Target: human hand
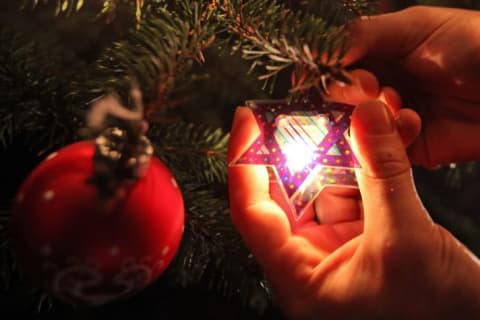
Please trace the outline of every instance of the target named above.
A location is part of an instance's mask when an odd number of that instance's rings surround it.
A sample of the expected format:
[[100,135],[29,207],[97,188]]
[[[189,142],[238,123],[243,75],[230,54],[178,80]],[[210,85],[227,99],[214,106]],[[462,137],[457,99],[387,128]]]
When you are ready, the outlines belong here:
[[480,27],[480,12],[456,9],[420,6],[410,8],[397,12],[356,20],[350,27],[352,46],[343,63],[350,65],[360,63],[361,67],[371,70],[383,85],[393,86],[399,91],[406,105],[416,109],[422,120],[422,131],[409,150],[410,159],[415,163],[428,167],[433,167],[451,162],[480,159],[480,140],[476,138],[480,133]]
[[[229,187],[232,219],[247,245],[265,271],[280,305],[288,316],[294,319],[382,319],[413,318],[417,319],[470,318],[480,314],[480,265],[477,259],[449,233],[431,220],[416,193],[408,159],[404,148],[414,137],[406,134],[402,123],[414,123],[415,115],[406,109],[398,109],[399,97],[389,88],[380,89],[372,76],[364,72],[357,72],[364,90],[348,87],[333,88],[333,94],[357,101],[375,97],[393,104],[388,110],[378,99],[359,104],[352,117],[353,145],[362,167],[357,174],[363,204],[355,206],[356,197],[351,194],[335,194],[335,210],[327,210],[328,224],[307,224],[293,233],[285,213],[270,197],[268,173],[262,166],[234,166],[229,168]],[[259,132],[249,108],[239,108],[236,113],[230,142],[229,159],[238,158],[254,140]],[[413,121],[397,121],[406,118]],[[391,113],[395,113],[396,123]]]

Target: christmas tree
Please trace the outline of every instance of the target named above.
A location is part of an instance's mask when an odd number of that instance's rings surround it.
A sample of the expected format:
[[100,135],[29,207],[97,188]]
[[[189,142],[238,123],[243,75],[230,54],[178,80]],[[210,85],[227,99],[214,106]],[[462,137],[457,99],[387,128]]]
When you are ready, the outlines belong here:
[[[0,4],[0,135],[3,189],[0,206],[0,314],[37,318],[66,317],[77,319],[124,315],[182,319],[193,313],[199,318],[218,319],[257,319],[282,318],[268,284],[254,258],[244,246],[229,217],[226,153],[234,108],[251,99],[281,99],[310,90],[323,91],[330,80],[350,81],[341,60],[350,40],[343,27],[353,18],[387,10],[397,10],[416,3],[412,1],[386,1],[342,0],[317,1],[225,0],[110,0],[85,2],[81,0],[22,0]],[[109,103],[118,105],[111,115],[122,113],[124,117],[102,116],[102,127],[127,127],[133,123],[125,120],[140,106],[148,128],[145,134],[151,142],[155,156],[168,168],[182,193],[185,216],[183,236],[178,250],[169,253],[173,259],[159,277],[136,295],[99,306],[78,306],[61,301],[30,281],[18,264],[12,243],[11,220],[13,204],[17,201],[20,186],[34,168],[62,147],[99,135],[89,119],[90,111],[107,97]],[[480,254],[480,242],[476,232],[480,226],[480,218],[474,214],[480,173],[477,163],[456,164],[434,171],[415,168],[417,187],[424,202],[434,219],[448,228],[476,254]],[[141,201],[156,198],[162,202],[175,201],[164,184]],[[429,5],[454,5],[475,9],[474,0],[461,2],[425,1]],[[327,55],[326,61],[315,57]]]

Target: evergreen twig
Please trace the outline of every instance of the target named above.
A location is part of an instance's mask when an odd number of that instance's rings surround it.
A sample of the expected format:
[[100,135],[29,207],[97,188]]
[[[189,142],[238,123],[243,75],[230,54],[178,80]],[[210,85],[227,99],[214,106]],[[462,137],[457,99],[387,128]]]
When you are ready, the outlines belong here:
[[154,122],[164,115],[165,108],[175,103],[169,100],[169,95],[178,87],[182,86],[189,78],[187,74],[193,63],[200,63],[204,61],[203,51],[213,43],[217,26],[202,1],[180,0],[171,9],[166,6],[155,6],[153,11],[149,13],[148,18],[140,24],[139,28],[132,28],[129,35],[125,40],[117,42],[110,47],[106,51],[98,61],[98,71],[99,77],[96,82],[91,83],[92,90],[99,93],[99,89],[105,91],[108,87],[112,87],[118,91],[124,91],[129,82],[128,78],[133,77],[139,81],[145,97],[150,102],[147,106],[146,115],[147,120]]
[[[334,1],[324,1],[319,16],[299,11],[294,11],[277,1],[265,0],[223,0],[219,6],[224,22],[228,27],[229,32],[240,37],[234,45],[233,50],[241,50],[245,59],[252,60],[251,69],[261,67],[265,72],[258,78],[265,81],[265,87],[273,85],[278,74],[282,71],[292,68],[292,92],[305,91],[313,87],[326,91],[328,80],[333,79],[345,82],[349,81],[341,62],[348,46],[348,39],[344,31],[344,25],[348,20],[347,9],[342,2]],[[368,2],[362,0],[362,5]]]
[[56,0],[52,1],[46,0],[24,0],[20,7],[22,10],[28,9],[32,10],[36,8],[41,5],[46,5],[54,2],[54,11],[56,16],[62,15],[69,16],[81,10],[85,4],[85,0]]
[[179,122],[171,124],[153,126],[148,134],[153,142],[156,154],[168,164],[180,181],[215,182],[226,183],[226,155],[229,135],[223,133],[221,129],[217,129],[204,125],[195,125]]
[[66,97],[69,92],[69,83],[74,77],[70,70],[62,69],[66,65],[75,66],[71,56],[64,52],[59,44],[54,41],[43,41],[39,43],[27,37],[7,29],[2,29],[0,33],[0,92],[0,144],[5,147],[14,136],[22,136],[30,141],[29,145],[38,147],[42,145],[47,148],[64,144],[72,135],[75,119],[72,115],[72,109],[66,104]]
[[215,292],[226,298],[262,312],[272,301],[270,290],[253,257],[245,247],[239,235],[231,223],[228,211],[228,203],[223,195],[219,197],[219,190],[225,190],[220,184],[217,189],[212,185],[202,186],[197,183],[187,183],[182,186],[185,196],[185,202],[189,204],[186,208],[188,216],[185,232],[185,237],[172,269],[177,275],[177,280],[184,286],[193,284],[202,283]]

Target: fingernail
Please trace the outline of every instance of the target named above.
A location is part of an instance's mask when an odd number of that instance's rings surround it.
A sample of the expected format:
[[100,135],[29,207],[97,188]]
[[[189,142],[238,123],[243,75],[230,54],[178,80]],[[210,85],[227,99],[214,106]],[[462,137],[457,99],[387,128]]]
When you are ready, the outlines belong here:
[[393,117],[390,111],[386,105],[379,101],[373,100],[362,103],[358,106],[355,111],[357,119],[365,133],[375,135],[388,134],[394,132],[394,122]]

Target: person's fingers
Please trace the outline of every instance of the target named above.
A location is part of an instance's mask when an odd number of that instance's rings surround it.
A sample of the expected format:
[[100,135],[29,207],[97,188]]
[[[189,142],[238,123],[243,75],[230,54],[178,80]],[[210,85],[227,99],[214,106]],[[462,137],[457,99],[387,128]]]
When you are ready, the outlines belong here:
[[349,72],[349,76],[352,82],[351,84],[335,81],[329,87],[329,99],[334,101],[341,102],[353,105],[357,105],[362,102],[368,99],[378,99],[382,101],[395,113],[402,107],[402,100],[398,92],[394,89],[388,86],[380,88],[378,80],[374,74],[366,70],[360,69],[356,69]]
[[229,168],[229,191],[231,214],[232,220],[249,248],[260,260],[271,261],[271,256],[287,241],[290,234],[289,222],[284,213],[276,203],[271,200],[269,192],[269,179],[267,170],[264,166],[244,165],[236,165],[232,162],[239,158],[260,133],[251,110],[245,107],[239,107],[236,112],[230,139],[228,156]]
[[321,225],[314,223],[307,225],[298,230],[297,235],[308,240],[313,247],[324,254],[324,257],[336,250],[347,242],[361,234],[363,230],[363,220],[356,220],[354,221],[344,222],[335,224]]
[[254,117],[252,111],[247,107],[238,107],[235,112],[232,125],[231,133],[231,137],[229,141],[229,146],[227,156],[227,161],[229,165],[231,162],[238,159],[242,154],[251,142],[257,137],[260,132],[256,125]]
[[398,60],[406,57],[412,52],[435,30],[445,21],[445,15],[451,14],[448,11],[441,8],[425,7],[411,7],[400,11],[369,17],[362,17],[352,21],[348,28],[352,40],[351,47],[344,58],[343,63],[350,65],[366,57],[387,60]]
[[[267,172],[263,166],[257,166],[235,165],[234,162],[240,157],[259,134],[259,130],[257,127],[253,114],[249,108],[241,107],[236,111],[232,128],[227,159],[229,163],[229,176],[231,204],[234,209],[239,208],[254,206],[260,203],[270,200],[268,184],[269,184]],[[255,182],[249,185],[249,181]]]
[[314,202],[315,212],[317,219],[320,224],[334,224],[344,222],[357,220],[361,218],[361,212],[360,195],[359,190],[355,188],[339,187],[327,187],[318,195]]
[[402,139],[396,127],[392,113],[385,104],[377,100],[372,100],[360,104],[353,112],[351,129],[352,133],[352,146],[361,166],[357,171],[357,176],[363,203],[365,227],[365,237],[382,241],[392,238],[392,234],[409,233],[412,229],[428,222],[429,218],[420,201],[416,192],[412,176],[410,165]]
[[480,158],[480,143],[477,138],[479,126],[475,121],[468,122],[462,121],[457,121],[444,117],[440,117],[433,122],[426,123],[418,139],[415,140],[409,149],[409,155],[412,163],[431,169],[454,162],[473,161]]
[[395,116],[395,124],[405,146],[407,147],[411,145],[419,135],[421,131],[421,121],[420,117],[414,110],[410,109],[400,109]]
[[355,105],[366,99],[372,99],[377,97],[379,93],[379,85],[378,81],[374,75],[366,70],[358,69],[349,72],[349,77],[352,82],[350,85],[342,82],[333,82],[329,89],[329,96],[328,98],[334,101]]
[[390,87],[383,87],[380,91],[380,93],[378,97],[378,99],[386,104],[391,110],[395,115],[401,108],[402,106],[402,100],[398,92],[394,89]]

